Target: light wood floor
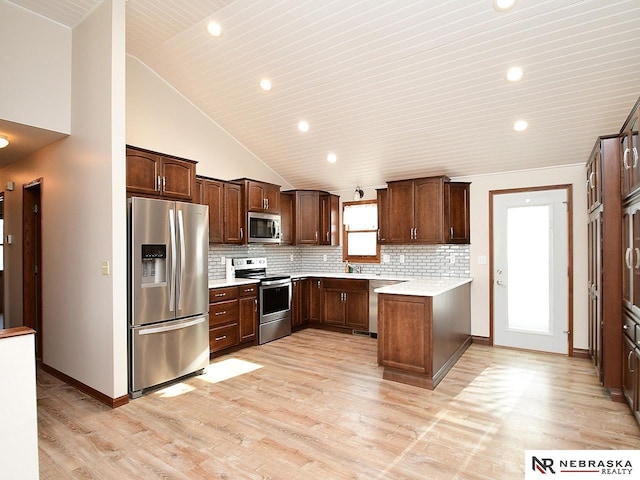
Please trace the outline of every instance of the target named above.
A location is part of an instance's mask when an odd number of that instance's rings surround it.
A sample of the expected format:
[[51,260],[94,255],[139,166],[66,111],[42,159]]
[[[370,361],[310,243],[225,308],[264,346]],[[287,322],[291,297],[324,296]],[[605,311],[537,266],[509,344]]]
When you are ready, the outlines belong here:
[[[41,479],[287,479],[523,479],[525,449],[640,449],[640,431],[626,405],[610,402],[599,388],[591,364],[586,360],[472,345],[434,392],[380,379],[383,371],[376,365],[376,339],[309,329],[266,345],[250,348],[216,360],[205,378],[195,376],[163,394],[156,391],[113,411],[42,371],[38,372],[39,451]],[[221,367],[262,367],[220,382]]]

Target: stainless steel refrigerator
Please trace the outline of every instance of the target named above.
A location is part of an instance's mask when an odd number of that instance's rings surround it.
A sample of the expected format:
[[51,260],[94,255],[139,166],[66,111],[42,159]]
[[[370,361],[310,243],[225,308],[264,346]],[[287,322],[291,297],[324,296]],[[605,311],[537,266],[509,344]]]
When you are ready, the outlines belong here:
[[208,206],[188,203],[133,197],[129,201],[128,249],[129,269],[128,275],[129,359],[129,393],[132,398],[140,396],[145,390],[206,368],[209,362],[208,309]]

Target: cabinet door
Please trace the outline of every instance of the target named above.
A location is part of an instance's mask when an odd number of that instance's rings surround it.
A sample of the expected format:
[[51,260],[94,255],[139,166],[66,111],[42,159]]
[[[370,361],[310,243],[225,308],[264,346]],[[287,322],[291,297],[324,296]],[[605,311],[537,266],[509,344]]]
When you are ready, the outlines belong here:
[[601,214],[593,214],[588,225],[588,318],[589,340],[589,352],[593,363],[598,373],[599,378],[602,382],[603,372],[601,365],[601,330],[599,310],[599,303],[597,294],[599,282],[599,266],[600,236]]
[[625,398],[630,407],[634,410],[637,408],[637,400],[635,388],[637,366],[638,362],[635,355],[635,344],[625,335],[623,335],[622,364],[622,390]]
[[243,342],[255,340],[256,336],[257,323],[258,319],[258,312],[257,297],[255,296],[239,297],[239,320],[240,342]]
[[279,214],[281,209],[280,202],[280,187],[276,185],[270,184],[264,184],[264,191],[263,195],[266,202],[266,212],[274,214]]
[[204,180],[201,178],[196,177],[194,191],[194,195],[193,199],[194,203],[201,204],[206,204],[206,202],[204,198],[204,185],[203,187]]
[[378,243],[383,244],[387,243],[387,238],[389,227],[389,217],[388,198],[387,189],[377,189],[377,198],[378,220]]
[[292,291],[291,314],[291,324],[292,328],[300,327],[301,323],[301,307],[302,301],[301,292],[302,294],[301,281],[299,280],[292,280]]
[[234,184],[224,183],[224,213],[225,217],[224,228],[224,242],[231,244],[243,244],[245,239],[244,234],[244,217],[242,205],[242,194],[240,185]]
[[202,185],[203,193],[203,203],[209,206],[209,243],[217,243],[219,244],[224,242],[224,183],[219,181],[204,180]]
[[126,150],[126,189],[131,192],[149,195],[160,195],[160,190],[161,175],[160,168],[160,159],[157,155],[128,148]]
[[639,154],[640,156],[638,141],[638,134],[640,119],[639,121],[640,113],[640,108],[634,112],[633,117],[630,122],[630,125],[628,129],[630,151],[628,155],[629,157],[627,161],[631,164],[632,177],[631,178],[631,190],[634,190],[640,186],[640,163]]
[[163,156],[161,165],[162,167],[161,177],[162,175],[162,195],[165,196],[191,201],[193,196],[193,187],[195,183],[195,164],[190,162],[164,157]]
[[321,311],[322,285],[322,281],[319,279],[312,278],[314,279],[309,279],[309,320],[313,322],[321,322]]
[[631,289],[633,276],[633,258],[631,223],[632,223],[630,209],[628,208],[622,212],[622,255],[622,295],[623,305],[631,309],[632,299],[632,293]]
[[388,222],[388,234],[386,239],[386,243],[391,244],[406,244],[412,242],[414,223],[414,206],[413,181],[388,182],[387,194],[389,218],[394,220]]
[[324,288],[323,295],[322,323],[344,326],[345,324],[345,292],[342,290]]
[[319,240],[319,196],[317,191],[304,191],[302,192],[296,192],[296,213],[295,217],[296,239],[296,244],[308,244],[317,245]]
[[246,187],[248,189],[247,194],[248,199],[247,204],[247,210],[254,212],[263,212],[266,207],[264,192],[264,187],[262,183],[256,182],[247,182]]
[[631,264],[633,275],[631,280],[632,302],[632,308],[638,316],[640,313],[640,202],[633,205],[631,210],[632,214],[632,246],[633,252],[630,256],[632,260]]
[[448,221],[447,231],[445,232],[447,239],[447,243],[462,244],[466,244],[470,243],[470,224],[469,201],[469,183],[448,182],[444,184],[445,188],[445,203],[447,207],[447,213],[446,217]]
[[423,179],[416,180],[414,188],[414,224],[415,228],[414,241],[421,243],[445,243],[444,228],[444,183],[442,179],[436,178]]
[[366,331],[369,329],[368,308],[368,291],[346,291],[346,309],[345,313],[346,325],[355,329]]
[[280,199],[281,230],[281,244],[288,245],[293,244],[293,194],[282,193]]
[[320,212],[319,210],[320,233],[319,244],[324,245],[329,245],[334,246],[339,245],[339,198],[337,195],[325,194],[320,194],[319,197]]

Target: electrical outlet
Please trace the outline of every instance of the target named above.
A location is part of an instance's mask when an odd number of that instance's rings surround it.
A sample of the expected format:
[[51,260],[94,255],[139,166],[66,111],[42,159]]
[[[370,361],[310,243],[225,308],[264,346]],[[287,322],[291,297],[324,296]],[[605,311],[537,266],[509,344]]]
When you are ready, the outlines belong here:
[[388,254],[383,254],[383,263],[389,263],[390,261],[390,255]]
[[325,253],[323,256],[323,261],[326,262],[327,260],[327,256]]
[[294,260],[294,256],[292,253],[290,256],[290,261],[293,262]]
[[109,275],[110,273],[110,266],[109,261],[103,261],[102,264],[102,275]]
[[404,254],[400,254],[399,259],[399,260],[401,264],[405,263],[405,256]]
[[450,264],[455,264],[456,261],[455,254],[450,254],[449,261]]
[[225,265],[226,264],[226,260],[225,256],[221,256],[220,259],[220,263],[221,265]]

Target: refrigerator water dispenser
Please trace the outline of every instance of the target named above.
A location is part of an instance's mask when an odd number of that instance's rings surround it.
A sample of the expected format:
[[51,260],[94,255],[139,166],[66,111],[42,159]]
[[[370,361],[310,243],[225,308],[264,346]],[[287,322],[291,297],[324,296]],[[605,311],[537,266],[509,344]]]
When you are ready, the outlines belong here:
[[142,244],[142,277],[141,282],[143,287],[166,285],[167,279],[167,265],[166,267],[167,257],[166,252],[167,246],[164,244]]

